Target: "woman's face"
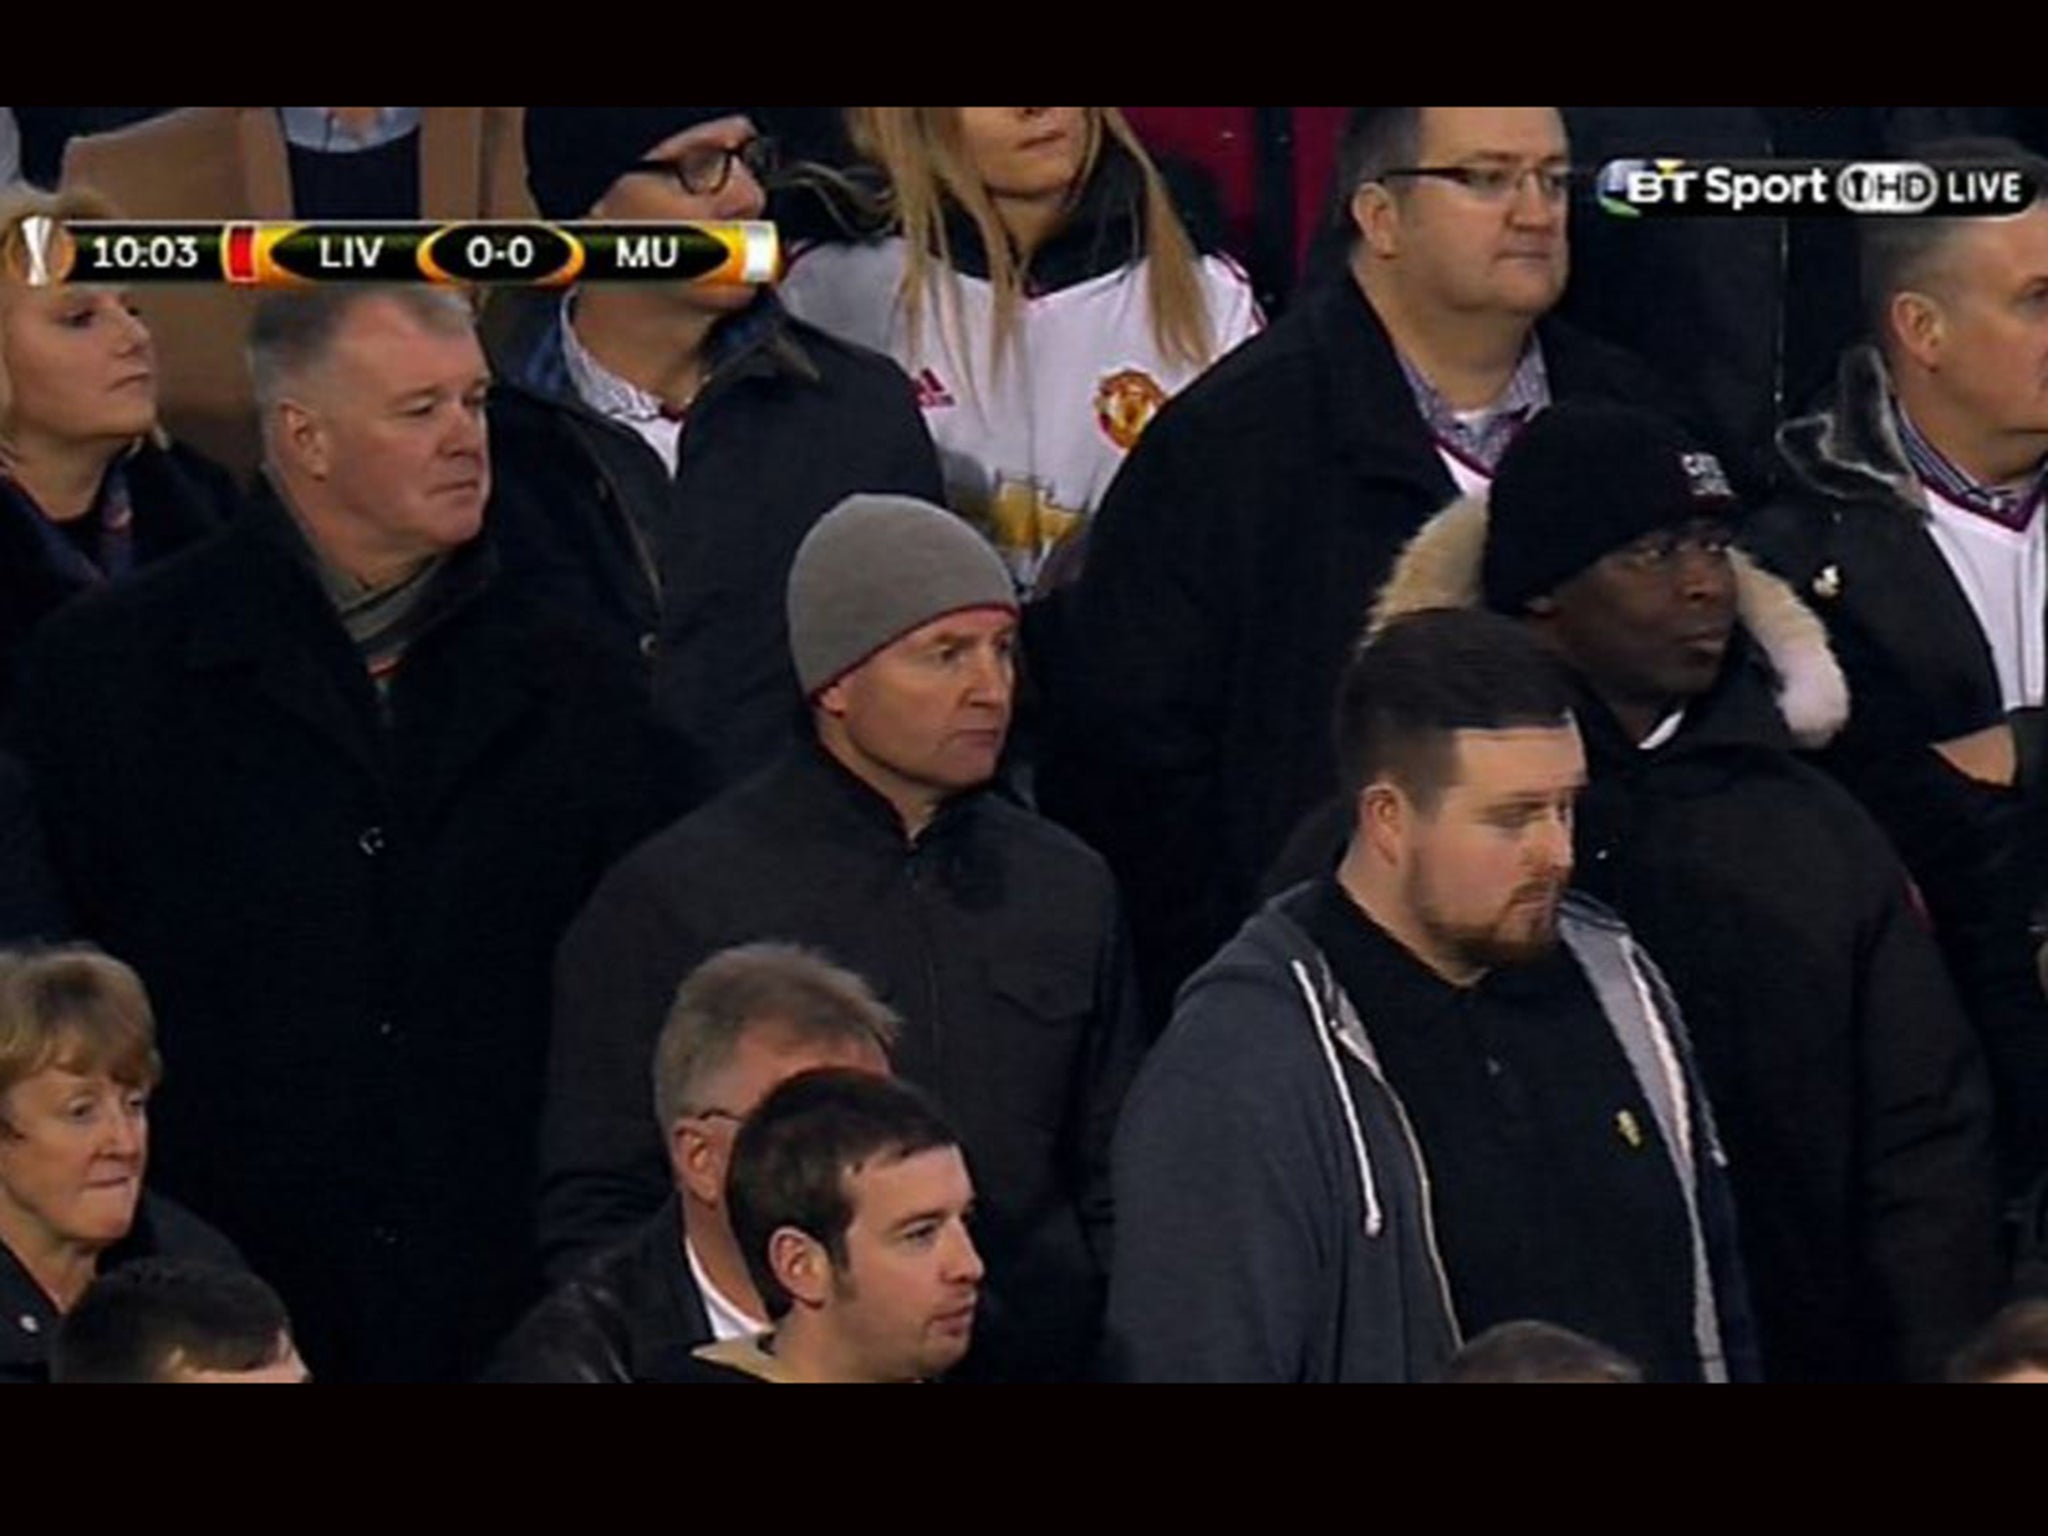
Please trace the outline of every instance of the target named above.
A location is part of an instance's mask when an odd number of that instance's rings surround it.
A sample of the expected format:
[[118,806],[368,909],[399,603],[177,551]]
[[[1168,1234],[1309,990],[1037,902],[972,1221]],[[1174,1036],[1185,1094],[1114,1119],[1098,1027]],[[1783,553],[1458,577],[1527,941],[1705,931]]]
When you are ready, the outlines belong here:
[[992,197],[1036,198],[1064,195],[1081,176],[1087,158],[1090,136],[1090,109],[1077,107],[958,107],[961,134],[977,173]]
[[124,290],[62,286],[44,289],[14,288],[0,310],[0,339],[9,386],[6,432],[13,440],[38,439],[71,442],[130,439],[149,431],[156,419],[156,375],[151,337]]
[[117,1082],[102,1072],[82,1073],[52,1065],[20,1082],[0,1098],[0,1232],[18,1234],[46,1246],[102,1249],[126,1235],[135,1217],[147,1156],[146,1091]]

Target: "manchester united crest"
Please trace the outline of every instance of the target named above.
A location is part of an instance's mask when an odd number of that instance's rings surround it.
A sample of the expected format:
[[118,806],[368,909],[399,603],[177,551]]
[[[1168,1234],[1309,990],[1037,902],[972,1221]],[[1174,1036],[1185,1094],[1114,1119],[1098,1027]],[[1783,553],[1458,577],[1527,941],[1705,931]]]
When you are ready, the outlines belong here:
[[1095,406],[1098,423],[1104,433],[1120,450],[1127,451],[1133,447],[1152,418],[1167,399],[1166,392],[1155,379],[1141,369],[1124,369],[1105,376],[1098,385]]

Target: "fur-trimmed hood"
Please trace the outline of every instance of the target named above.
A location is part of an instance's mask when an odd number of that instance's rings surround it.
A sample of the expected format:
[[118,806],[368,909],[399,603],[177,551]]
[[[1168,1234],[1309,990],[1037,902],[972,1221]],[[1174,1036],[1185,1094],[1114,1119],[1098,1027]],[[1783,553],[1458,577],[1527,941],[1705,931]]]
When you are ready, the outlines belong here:
[[[1851,708],[1847,682],[1829,644],[1825,628],[1787,584],[1734,551],[1738,620],[1772,668],[1777,707],[1797,745],[1810,750],[1825,746],[1845,725]],[[1477,607],[1481,602],[1481,570],[1489,517],[1487,498],[1481,492],[1452,503],[1425,525],[1407,545],[1375,602],[1365,634],[1370,639],[1395,617],[1428,609]]]

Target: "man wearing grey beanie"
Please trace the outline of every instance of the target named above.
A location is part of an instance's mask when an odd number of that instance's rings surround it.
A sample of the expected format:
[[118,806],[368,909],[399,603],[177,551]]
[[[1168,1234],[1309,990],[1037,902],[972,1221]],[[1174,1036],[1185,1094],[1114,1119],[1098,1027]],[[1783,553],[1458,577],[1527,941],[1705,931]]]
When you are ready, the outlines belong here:
[[566,938],[558,960],[556,1029],[543,1153],[542,1239],[553,1270],[629,1232],[659,1206],[668,1186],[661,1146],[643,1106],[646,1063],[676,984],[706,956],[731,945],[770,938],[814,947],[864,976],[904,1021],[893,1070],[931,1094],[962,1132],[982,1207],[976,1240],[988,1265],[989,1307],[966,1373],[1001,1379],[1072,1379],[1086,1373],[1095,1351],[1110,1234],[1107,1151],[1122,1096],[1144,1046],[1114,884],[1100,858],[1068,834],[1007,798],[994,779],[1013,706],[1017,598],[1002,562],[972,529],[941,507],[903,496],[855,495],[822,519],[796,550],[786,592],[791,658],[815,737],[641,847],[608,876]]
[[[554,606],[583,616],[609,643],[618,666],[649,692],[657,716],[693,759],[709,789],[722,789],[770,761],[792,738],[791,673],[783,610],[784,585],[796,547],[820,516],[851,492],[941,495],[940,467],[908,379],[893,362],[792,319],[766,285],[661,283],[580,285],[566,297],[538,291],[501,295],[486,320],[495,374],[491,435],[497,495],[490,515],[508,579]],[[527,162],[535,201],[548,219],[750,221],[762,218],[776,153],[743,107],[530,108],[525,119]]]

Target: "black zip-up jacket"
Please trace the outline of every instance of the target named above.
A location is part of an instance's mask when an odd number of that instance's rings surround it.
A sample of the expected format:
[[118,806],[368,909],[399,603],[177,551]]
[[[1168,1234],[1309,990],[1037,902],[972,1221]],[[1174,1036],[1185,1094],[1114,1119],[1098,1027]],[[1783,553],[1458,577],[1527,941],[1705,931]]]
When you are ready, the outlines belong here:
[[933,1094],[963,1139],[981,1210],[977,1236],[1016,1341],[1001,1373],[1057,1376],[1081,1371],[1091,1349],[1109,1247],[1108,1143],[1142,1044],[1113,882],[1098,858],[1058,828],[986,789],[952,800],[912,843],[892,807],[811,743],[643,845],[608,876],[566,937],[558,960],[556,1024],[543,1152],[542,1240],[551,1271],[562,1276],[579,1255],[611,1240],[660,1205],[670,1181],[649,1099],[649,1067],[664,1015],[681,979],[702,960],[731,945],[770,939],[807,944],[865,977],[904,1020],[894,1069]]
[[[1300,818],[1337,787],[1328,724],[1340,668],[1399,549],[1456,492],[1401,371],[1389,336],[1349,276],[1311,291],[1273,327],[1226,357],[1161,411],[1119,473],[1098,513],[1061,650],[1072,674],[1051,680],[1057,747],[1040,775],[1041,804],[1106,854],[1129,904],[1149,1016],[1163,1023],[1175,987],[1219,946],[1252,909],[1260,879]],[[1554,397],[1658,401],[1669,393],[1632,357],[1548,321],[1537,328]]]
[[713,1335],[706,1308],[684,1250],[679,1199],[674,1197],[627,1239],[592,1257],[525,1317],[499,1350],[483,1379],[490,1382],[604,1384],[650,1381],[658,1364],[711,1342]]
[[494,496],[489,518],[507,582],[590,622],[618,664],[650,692],[658,718],[686,747],[702,789],[714,793],[770,762],[799,732],[798,691],[788,650],[785,602],[788,573],[799,543],[821,516],[855,491],[901,493],[942,502],[940,467],[907,378],[893,362],[790,318],[767,294],[713,332],[713,372],[689,410],[674,478],[638,435],[583,406],[567,376],[553,301],[507,306],[509,336],[493,349],[500,381],[490,406]]
[[[2030,922],[2048,889],[2037,860],[2048,793],[2048,710],[2005,711],[1990,647],[1967,598],[1929,530],[1924,498],[1898,435],[1888,379],[1877,351],[1861,346],[1843,354],[1835,394],[1817,414],[1788,423],[1779,434],[1783,484],[1778,499],[1749,520],[1742,539],[1793,586],[1824,621],[1857,704],[1846,728],[1820,760],[1864,803],[1897,846],[1934,914],[1939,936],[1991,1058],[1999,1094],[2000,1136],[2008,1193],[2019,1193],[2048,1173],[2048,1011],[2036,973]],[[2001,724],[2010,725],[2018,748],[2019,784],[2010,788],[1984,784],[1951,767],[1931,745]]]

